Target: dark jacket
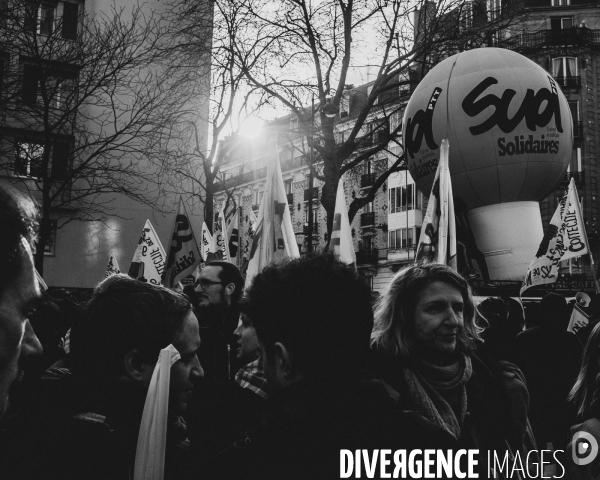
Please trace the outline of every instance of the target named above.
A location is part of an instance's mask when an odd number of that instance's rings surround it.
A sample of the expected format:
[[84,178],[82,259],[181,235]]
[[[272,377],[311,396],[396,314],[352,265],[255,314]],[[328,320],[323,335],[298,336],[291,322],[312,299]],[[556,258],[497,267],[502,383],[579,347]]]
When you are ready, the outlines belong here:
[[[473,373],[466,385],[467,397],[467,414],[461,430],[461,438],[457,440],[450,436],[451,448],[455,451],[462,448],[480,450],[478,470],[481,478],[487,478],[487,450],[494,450],[503,455],[509,445],[513,452],[517,450],[523,451],[527,427],[528,395],[523,375],[516,366],[507,362],[500,362],[481,349],[471,356]],[[398,357],[391,357],[375,351],[374,368],[390,386],[399,392],[399,407],[405,411],[414,411],[417,407],[411,404],[410,396],[401,374],[402,360]],[[451,435],[441,427],[422,417],[422,421],[428,425],[430,434],[442,436]]]
[[[129,480],[133,475],[138,434],[146,394],[133,384],[120,385],[91,399],[76,383],[68,369],[54,368],[47,371],[42,380],[31,409],[24,418],[15,443],[14,461],[10,468],[10,475],[4,478],[35,480]],[[176,441],[167,439],[165,479],[175,479],[188,478],[186,454],[180,451]],[[169,427],[168,435],[178,438],[180,433]]]
[[[238,444],[238,453],[243,452],[243,461],[237,463],[243,467],[234,477],[254,480],[267,479],[323,479],[340,478],[340,450],[377,449],[435,448],[448,448],[449,444],[447,437],[430,435],[430,429],[417,415],[400,413],[397,408],[397,394],[382,381],[360,372],[345,372],[317,378],[305,378],[273,394],[269,401],[269,408],[263,429],[246,440],[245,447]],[[374,478],[379,478],[379,466]]]
[[547,442],[552,442],[555,449],[566,449],[569,430],[567,415],[567,396],[577,377],[580,367],[583,348],[574,334],[552,326],[537,326],[524,331],[517,336],[517,364],[525,375],[530,396],[530,419],[539,448],[546,448]]

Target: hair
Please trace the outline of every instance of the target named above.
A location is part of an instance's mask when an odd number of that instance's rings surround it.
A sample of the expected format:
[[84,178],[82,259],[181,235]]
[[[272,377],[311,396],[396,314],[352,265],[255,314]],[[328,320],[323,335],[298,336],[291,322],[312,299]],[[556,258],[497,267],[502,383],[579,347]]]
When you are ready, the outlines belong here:
[[171,343],[184,324],[184,320],[192,310],[191,304],[183,295],[162,287],[139,281],[121,273],[109,277],[96,287],[91,299],[85,306],[81,320],[73,325],[71,337],[71,351],[73,358],[73,372],[78,378],[99,388],[112,382],[124,373],[124,357],[130,350],[138,350],[142,362],[153,364],[157,361],[160,351]]
[[478,305],[477,310],[480,316],[486,320],[490,327],[501,329],[506,329],[508,325],[507,324],[509,313],[505,303],[500,297],[489,297],[484,300]]
[[470,287],[464,278],[447,266],[438,264],[416,264],[398,272],[387,285],[378,302],[375,313],[375,323],[371,337],[371,345],[393,356],[399,355],[406,360],[412,358],[418,347],[414,344],[414,313],[419,300],[420,294],[425,287],[433,282],[439,281],[453,286],[459,290],[462,295],[464,303],[464,330],[458,335],[458,348],[463,351],[472,351],[475,347],[474,340],[481,340],[480,335],[481,330],[475,323],[475,308]]
[[341,263],[331,254],[321,254],[303,257],[278,266],[269,266],[256,276],[241,303],[241,310],[249,317],[264,348],[267,359],[273,361],[276,342],[282,343],[291,355],[294,367],[303,374],[309,376],[325,375],[330,372],[363,367],[368,359],[370,334],[373,324],[373,314],[370,304],[370,291],[365,282],[359,278],[354,269]]
[[238,303],[242,297],[245,281],[238,267],[231,263],[223,261],[211,261],[205,265],[208,266],[214,266],[222,268],[219,273],[219,279],[226,284],[234,283],[235,287],[232,297],[233,303]]
[[598,323],[591,332],[586,344],[583,355],[581,368],[575,383],[568,396],[568,401],[573,404],[576,409],[578,415],[585,416],[589,415],[594,392],[596,388],[596,378],[600,371],[600,367],[598,364],[598,358],[600,355],[600,323]]
[[21,270],[24,251],[22,243],[22,237],[33,247],[37,237],[39,222],[39,215],[37,206],[30,197],[5,181],[0,179],[0,253],[0,293],[7,285],[11,285]]

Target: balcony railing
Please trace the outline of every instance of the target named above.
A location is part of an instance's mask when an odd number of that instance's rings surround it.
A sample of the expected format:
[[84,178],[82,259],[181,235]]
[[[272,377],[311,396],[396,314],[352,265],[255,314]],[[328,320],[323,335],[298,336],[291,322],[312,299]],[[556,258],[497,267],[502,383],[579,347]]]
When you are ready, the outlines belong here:
[[517,50],[522,49],[535,49],[544,46],[600,46],[600,30],[596,29],[590,29],[586,27],[576,27],[568,29],[556,29],[540,30],[535,32],[518,34],[510,37],[501,41],[499,46],[504,48]]
[[573,124],[573,134],[575,138],[579,138],[579,139],[583,138],[583,122],[581,121],[574,121]]
[[577,90],[581,89],[581,76],[563,76],[561,77],[554,77],[558,84],[564,89],[575,89]]
[[375,212],[368,212],[366,213],[362,213],[361,216],[361,227],[374,226],[375,224]]
[[357,265],[377,265],[378,261],[379,253],[377,249],[363,250],[359,249],[356,254]]
[[375,182],[377,177],[375,173],[366,173],[368,174],[363,174],[361,177],[361,188],[364,188],[372,186]]

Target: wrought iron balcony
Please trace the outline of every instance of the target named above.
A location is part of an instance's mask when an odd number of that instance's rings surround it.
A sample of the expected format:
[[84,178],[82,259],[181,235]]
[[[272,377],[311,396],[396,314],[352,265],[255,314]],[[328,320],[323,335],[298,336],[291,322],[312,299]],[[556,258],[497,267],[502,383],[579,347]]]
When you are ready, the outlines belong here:
[[531,50],[546,46],[600,46],[600,30],[596,29],[590,29],[586,27],[575,27],[568,29],[555,29],[539,30],[535,32],[518,34],[503,40],[499,43],[501,47],[514,50]]
[[357,265],[377,265],[378,261],[379,253],[377,249],[363,250],[359,249],[356,254]]
[[564,89],[575,89],[577,90],[581,89],[581,76],[563,76],[561,77],[554,77],[558,84]]
[[368,174],[363,174],[361,177],[361,188],[364,188],[372,186],[375,183],[377,176],[375,173],[366,173]]
[[361,227],[374,226],[375,224],[375,212],[368,212],[366,213],[362,213],[361,216]]

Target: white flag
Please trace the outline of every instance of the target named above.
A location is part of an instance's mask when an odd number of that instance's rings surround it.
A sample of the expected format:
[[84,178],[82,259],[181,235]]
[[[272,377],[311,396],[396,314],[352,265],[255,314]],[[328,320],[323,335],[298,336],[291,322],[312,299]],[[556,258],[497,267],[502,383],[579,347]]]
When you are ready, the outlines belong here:
[[521,295],[529,287],[542,284],[553,283],[557,281],[560,262],[571,258],[578,257],[589,253],[588,243],[580,204],[575,183],[572,177],[567,193],[563,196],[555,213],[552,218],[547,230],[537,252],[528,269],[520,291]]
[[202,229],[202,233],[201,244],[200,246],[202,258],[204,262],[208,262],[208,256],[210,252],[211,248],[213,244],[213,239],[211,234],[205,222],[203,222]]
[[240,213],[238,208],[236,211],[227,229],[227,234],[229,251],[231,262],[237,265],[239,261],[239,219]]
[[116,257],[111,253],[105,274],[105,278],[107,278],[112,275],[121,273],[120,270]]
[[275,142],[271,142],[269,163],[268,163],[265,189],[259,212],[258,219],[253,229],[255,233],[252,242],[246,280],[246,285],[250,285],[254,277],[266,266],[273,262],[277,262],[287,258],[296,258],[300,256],[293,228],[280,166],[277,149]]
[[219,213],[218,218],[213,237],[215,246],[218,250],[222,252],[222,260],[225,261],[230,262],[230,257],[227,233],[227,228],[223,208]]
[[149,220],[147,220],[139,240],[138,245],[134,254],[129,272],[130,276],[155,285],[160,285],[164,271],[166,259],[165,251],[154,229]]
[[457,260],[456,233],[453,196],[449,167],[449,145],[448,140],[444,139],[441,144],[439,161],[425,217],[419,240],[416,257],[417,262],[421,261],[448,265],[457,271]]
[[341,262],[353,266],[356,270],[356,256],[353,244],[350,225],[344,191],[344,180],[340,178],[337,191],[335,208],[333,225],[331,237],[331,244],[333,248],[333,253],[338,257]]
[[185,206],[181,197],[180,197],[177,216],[176,215],[166,268],[163,277],[163,286],[172,287],[179,282],[194,272],[201,262],[201,256]]

